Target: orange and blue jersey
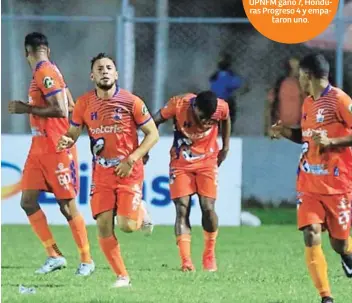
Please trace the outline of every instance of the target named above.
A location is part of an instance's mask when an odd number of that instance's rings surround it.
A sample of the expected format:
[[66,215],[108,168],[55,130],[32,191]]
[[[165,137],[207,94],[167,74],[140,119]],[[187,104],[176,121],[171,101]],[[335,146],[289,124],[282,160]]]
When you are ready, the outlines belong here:
[[[66,96],[66,85],[63,77],[56,65],[49,61],[40,61],[37,65],[33,73],[33,78],[30,85],[29,92],[29,103],[34,106],[43,107],[47,107],[48,105],[46,99],[47,98],[61,92],[64,94],[65,107],[68,112],[68,100]],[[37,154],[56,153],[56,149],[57,143],[63,134],[65,134],[69,126],[68,118],[49,118],[36,116],[31,114],[30,117],[30,124],[33,138],[30,153]]]
[[340,194],[352,191],[352,149],[346,147],[321,150],[319,146],[315,144],[312,138],[314,131],[322,133],[331,138],[347,136],[351,134],[352,122],[352,100],[345,92],[330,85],[322,93],[321,97],[315,100],[310,96],[305,99],[302,108],[301,128],[302,130],[302,150],[299,163],[297,183],[297,190],[300,192],[315,193],[325,195]]
[[217,108],[210,121],[205,125],[201,125],[197,122],[194,111],[194,103],[196,98],[195,94],[188,93],[184,95],[172,97],[160,112],[163,119],[174,118],[174,139],[172,147],[170,151],[171,160],[171,164],[173,168],[198,165],[200,163],[206,163],[203,161],[208,161],[212,166],[212,159],[216,161],[219,149],[217,140],[218,132],[218,127],[219,121],[228,119],[229,111],[228,105],[224,100],[218,99]]
[[[91,150],[93,157],[95,171],[101,171],[101,174],[97,173],[96,176],[99,175],[104,179],[104,168],[113,168],[130,155],[139,146],[138,137],[138,128],[145,124],[152,119],[146,106],[140,98],[127,91],[117,87],[117,89],[111,99],[102,99],[98,97],[95,90],[90,91],[78,98],[72,116],[71,124],[75,126],[86,125],[91,143]],[[143,180],[143,164],[141,159],[134,166],[132,174],[130,179]]]

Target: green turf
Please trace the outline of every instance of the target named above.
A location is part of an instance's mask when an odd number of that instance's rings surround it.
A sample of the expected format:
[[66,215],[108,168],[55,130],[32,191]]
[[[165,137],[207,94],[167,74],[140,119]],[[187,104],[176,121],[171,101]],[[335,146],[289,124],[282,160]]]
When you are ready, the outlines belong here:
[[263,225],[269,225],[275,224],[273,225],[292,224],[296,224],[296,213],[297,211],[295,207],[293,208],[253,208],[243,209],[246,210],[260,218],[261,221]]
[[[32,273],[46,259],[43,249],[31,231],[30,226],[2,226],[2,302],[61,302],[103,302],[182,303],[206,302],[269,303],[312,303],[320,301],[306,271],[303,254],[303,246],[300,232],[296,231],[295,226],[277,226],[273,225],[257,228],[244,227],[240,228],[221,228],[217,248],[219,272],[215,273],[205,273],[201,271],[202,231],[198,227],[193,230],[192,250],[193,259],[198,271],[194,273],[180,273],[179,268],[179,260],[172,227],[156,227],[154,235],[150,238],[145,238],[141,233],[131,234],[118,233],[126,263],[134,286],[130,289],[108,289],[115,279],[98,247],[95,227],[89,227],[89,233],[93,255],[97,268],[96,273],[88,278],[75,277],[74,272],[78,263],[76,250],[68,227],[53,227],[53,232],[61,249],[65,253],[69,264],[68,268],[45,276],[36,276]],[[351,281],[343,276],[338,257],[328,247],[325,235],[325,247],[333,293],[337,303],[351,303]],[[18,293],[18,284],[37,287],[36,295],[23,295]]]

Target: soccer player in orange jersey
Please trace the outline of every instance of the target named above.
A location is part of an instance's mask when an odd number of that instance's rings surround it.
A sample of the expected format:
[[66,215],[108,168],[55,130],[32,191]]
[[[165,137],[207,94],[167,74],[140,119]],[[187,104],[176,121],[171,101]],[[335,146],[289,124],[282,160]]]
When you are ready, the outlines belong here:
[[[170,153],[171,158],[170,165],[170,194],[176,208],[175,232],[181,260],[181,271],[193,271],[194,267],[191,257],[191,227],[189,219],[191,205],[190,201],[192,194],[198,194],[202,215],[202,222],[205,244],[203,255],[203,269],[207,271],[216,271],[217,267],[215,255],[215,245],[218,232],[218,218],[214,207],[217,194],[217,181],[218,167],[225,159],[229,149],[229,140],[231,132],[231,124],[228,105],[224,100],[217,99],[215,94],[209,91],[204,91],[197,95],[189,93],[171,98],[167,104],[153,117],[157,126],[169,119],[174,119],[174,141]],[[218,126],[221,120],[222,138],[223,142],[221,152],[217,142]]]
[[[87,127],[91,143],[91,150],[93,157],[93,170],[91,194],[91,202],[92,214],[97,222],[100,247],[118,279],[113,287],[126,287],[131,285],[129,275],[126,269],[120,251],[120,247],[114,232],[114,217],[117,213],[117,224],[122,231],[129,233],[141,229],[151,232],[152,224],[150,218],[142,201],[142,186],[144,175],[142,157],[152,148],[159,138],[158,131],[143,101],[131,93],[118,87],[117,83],[118,75],[114,60],[103,53],[99,53],[91,62],[91,80],[95,83],[95,88],[78,98],[72,117],[71,125],[67,133],[59,141],[59,149],[71,148],[81,133],[83,126]],[[144,139],[139,146],[137,132],[139,127],[145,135]]]
[[308,96],[304,101],[302,108],[301,129],[290,129],[279,123],[272,127],[274,136],[282,136],[302,145],[302,151],[299,163],[297,183],[298,227],[304,234],[306,262],[310,274],[315,286],[319,292],[323,303],[333,303],[328,279],[327,264],[321,246],[321,234],[326,228],[329,233],[331,246],[341,257],[344,271],[348,277],[352,277],[352,240],[350,236],[351,221],[352,161],[352,152],[350,148],[344,148],[342,142],[332,140],[328,147],[324,146],[325,137],[345,137],[351,135],[352,121],[352,99],[340,89],[330,85],[328,79],[329,65],[326,59],[321,55],[312,54],[305,57],[301,60],[299,81],[302,88]]
[[33,230],[39,238],[46,249],[48,256],[46,263],[35,273],[44,274],[66,267],[66,260],[59,249],[49,228],[46,217],[38,203],[38,198],[41,191],[53,192],[59,204],[62,214],[66,217],[81,256],[81,262],[75,274],[87,276],[91,274],[95,267],[90,255],[89,245],[85,223],[76,206],[75,199],[78,187],[78,172],[76,152],[75,148],[60,152],[56,152],[56,146],[60,137],[65,133],[69,124],[68,116],[69,106],[73,106],[72,98],[61,74],[55,65],[49,61],[50,50],[46,36],[40,33],[33,32],[25,37],[25,49],[26,57],[33,72],[33,78],[30,85],[29,94],[29,103],[18,101],[10,101],[9,106],[9,112],[13,114],[29,114],[33,137],[28,157],[23,172],[21,206],[26,213]]

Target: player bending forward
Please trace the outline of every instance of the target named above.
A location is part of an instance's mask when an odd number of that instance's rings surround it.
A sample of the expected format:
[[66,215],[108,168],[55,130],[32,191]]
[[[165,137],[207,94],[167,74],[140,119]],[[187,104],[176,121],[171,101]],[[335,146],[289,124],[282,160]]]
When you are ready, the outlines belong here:
[[302,151],[299,163],[297,184],[298,220],[298,227],[304,234],[306,262],[310,274],[315,286],[319,292],[323,303],[333,303],[328,279],[327,264],[321,245],[321,234],[323,230],[327,229],[329,233],[331,246],[341,257],[343,269],[348,277],[352,278],[352,239],[350,235],[351,220],[352,162],[352,154],[351,149],[342,147],[352,143],[344,144],[345,138],[332,140],[326,144],[326,136],[337,137],[351,136],[352,118],[352,101],[348,95],[341,90],[330,85],[328,81],[329,65],[325,58],[321,55],[307,55],[300,63],[300,74],[299,79],[301,87],[309,95],[304,101],[302,108],[301,129],[290,129],[279,123],[271,127],[275,137],[282,136],[297,143],[302,144]]
[[[226,157],[229,149],[229,141],[231,130],[231,125],[228,106],[226,102],[216,98],[215,94],[209,91],[204,91],[197,95],[189,93],[171,98],[165,107],[160,110],[153,118],[157,126],[172,118],[174,122],[174,141],[170,153],[170,193],[176,208],[175,232],[181,260],[181,271],[195,271],[191,258],[191,227],[189,218],[191,205],[190,201],[193,194],[198,193],[202,215],[202,222],[205,244],[203,255],[203,268],[207,271],[216,271],[217,267],[215,255],[215,247],[218,230],[218,218],[214,207],[217,194],[217,181],[218,167]],[[219,120],[221,122],[223,149],[219,152],[217,140]]]
[[[138,230],[142,227],[151,232],[153,226],[142,201],[142,186],[144,175],[142,158],[158,140],[159,136],[155,124],[142,100],[129,92],[118,87],[117,83],[118,75],[115,63],[111,58],[100,52],[91,62],[91,80],[95,83],[95,88],[78,98],[72,117],[71,126],[66,134],[61,138],[58,146],[60,150],[72,147],[81,133],[83,126],[87,127],[91,142],[90,146],[93,157],[93,169],[91,195],[91,201],[92,215],[97,222],[100,246],[112,269],[117,276],[117,280],[113,287],[123,287],[130,286],[130,279],[120,252],[120,247],[114,232],[114,217],[117,211],[117,224],[122,231],[129,233]],[[139,147],[138,143],[137,131],[139,127],[146,136]]]
[[59,152],[56,151],[56,146],[60,137],[66,132],[69,125],[68,112],[74,105],[71,95],[67,88],[63,78],[56,66],[49,61],[50,51],[47,38],[44,34],[34,32],[25,36],[25,51],[27,60],[33,72],[33,77],[29,90],[29,104],[19,101],[13,101],[9,103],[9,112],[13,114],[29,114],[33,138],[23,172],[21,206],[26,213],[33,230],[40,240],[47,251],[48,257],[45,263],[36,273],[45,274],[66,267],[67,263],[57,245],[51,232],[45,215],[39,206],[38,199],[41,191],[53,192],[59,204],[61,212],[67,219],[80,254],[81,262],[76,272],[77,275],[87,276],[93,272],[95,267],[90,255],[89,245],[85,223],[76,206],[75,199],[78,187],[78,176],[77,157],[75,148]]

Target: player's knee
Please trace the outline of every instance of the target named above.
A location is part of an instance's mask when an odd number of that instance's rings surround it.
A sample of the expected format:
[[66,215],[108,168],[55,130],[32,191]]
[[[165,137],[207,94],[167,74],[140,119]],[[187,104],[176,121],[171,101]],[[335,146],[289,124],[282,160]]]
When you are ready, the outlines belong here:
[[138,222],[134,220],[132,220],[128,218],[120,216],[118,216],[118,226],[120,230],[126,233],[131,233],[139,229]]
[[336,253],[341,255],[345,254],[348,248],[348,241],[344,240],[340,240],[331,238],[330,241],[331,245],[333,249]]
[[321,238],[321,225],[319,224],[314,224],[308,226],[303,229],[305,243],[309,246],[314,245],[320,244]]
[[34,213],[38,210],[40,209],[38,202],[30,197],[24,196],[23,196],[20,203],[21,207],[27,214],[28,215],[30,215]]
[[202,210],[202,215],[203,219],[209,220],[216,215],[215,210],[213,209],[206,209]]
[[67,220],[68,221],[73,220],[71,219],[79,214],[79,213],[74,199],[70,199],[68,200],[60,200],[58,201],[60,208],[61,213],[62,213]]
[[111,220],[106,220],[106,218],[98,216],[97,219],[97,224],[99,236],[104,238],[109,237],[113,235],[113,225]]

